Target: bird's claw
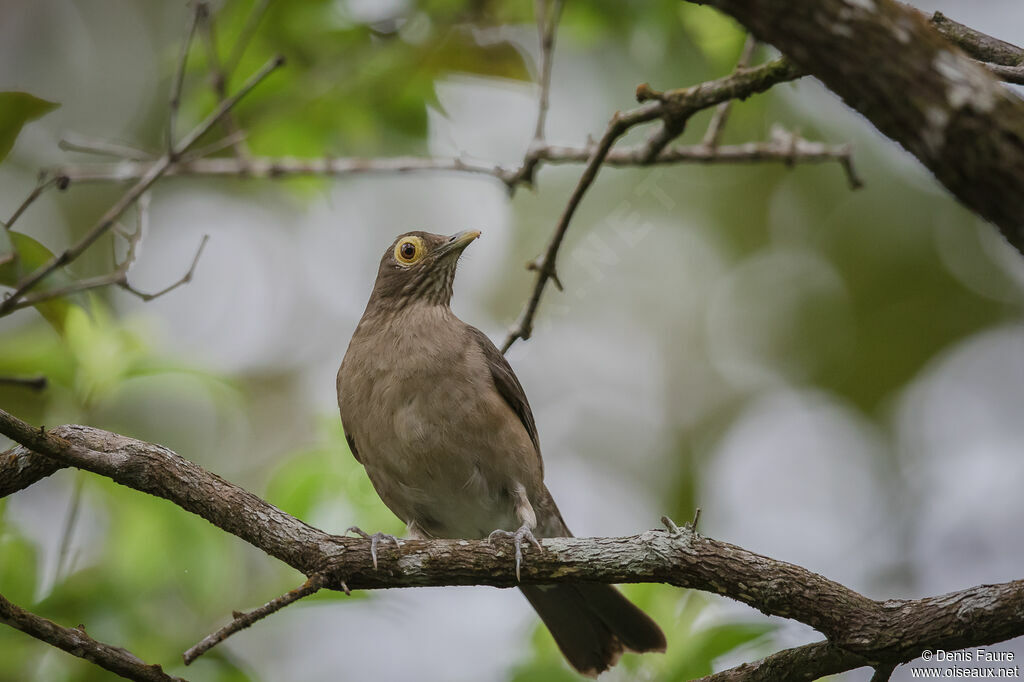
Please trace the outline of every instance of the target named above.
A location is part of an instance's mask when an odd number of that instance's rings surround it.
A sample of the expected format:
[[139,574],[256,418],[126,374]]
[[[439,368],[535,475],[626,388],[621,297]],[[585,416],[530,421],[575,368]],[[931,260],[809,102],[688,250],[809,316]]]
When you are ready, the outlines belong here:
[[356,526],[352,526],[345,530],[346,533],[354,533],[365,539],[370,540],[371,545],[370,549],[373,567],[376,571],[378,567],[378,555],[377,551],[381,540],[390,540],[395,544],[396,548],[400,548],[401,544],[400,540],[393,535],[377,532],[371,535]]
[[524,524],[520,528],[513,532],[502,529],[497,529],[491,532],[488,536],[486,542],[491,545],[494,538],[498,537],[511,538],[514,544],[515,554],[515,570],[517,582],[520,582],[520,572],[522,561],[522,551],[523,541],[525,540],[536,547],[538,551],[542,551],[543,548],[538,540],[534,535],[530,527]]

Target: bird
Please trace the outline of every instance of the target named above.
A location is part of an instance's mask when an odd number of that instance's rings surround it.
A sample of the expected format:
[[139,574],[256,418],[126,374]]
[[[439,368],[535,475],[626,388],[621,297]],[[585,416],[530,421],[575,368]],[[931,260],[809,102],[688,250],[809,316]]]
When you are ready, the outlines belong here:
[[[482,234],[472,229],[450,236],[414,231],[399,235],[383,253],[369,301],[354,332],[337,375],[338,400],[344,432],[351,454],[361,463],[381,500],[406,526],[410,538],[496,539],[503,536],[514,542],[518,580],[524,545],[543,551],[537,537],[572,537],[543,479],[543,465],[537,427],[523,387],[505,357],[483,332],[457,318],[450,306],[457,263],[466,247]],[[665,652],[666,639],[658,624],[610,584],[519,585],[573,669],[592,678],[614,665],[623,652]],[[379,533],[371,536],[355,526],[354,531],[370,539],[375,568],[378,542],[396,538]]]

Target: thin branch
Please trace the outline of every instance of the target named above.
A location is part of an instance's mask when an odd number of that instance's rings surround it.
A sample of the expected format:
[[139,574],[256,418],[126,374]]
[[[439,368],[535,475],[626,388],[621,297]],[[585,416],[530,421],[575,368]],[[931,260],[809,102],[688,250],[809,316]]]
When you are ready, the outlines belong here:
[[167,294],[192,280],[203,250],[209,239],[209,235],[203,236],[187,272],[175,282],[154,293],[148,293],[137,289],[128,282],[127,275],[130,267],[134,260],[135,248],[141,234],[141,230],[128,237],[129,251],[125,261],[118,265],[111,273],[78,280],[62,287],[25,295],[22,300],[12,307],[12,311],[36,305],[40,303],[78,293],[116,285],[144,301],[148,302]]
[[44,191],[55,185],[62,189],[66,188],[68,182],[67,178],[58,173],[52,174],[43,172],[40,176],[35,187],[23,201],[7,221],[3,223],[6,230],[10,230],[23,213],[28,209],[28,207],[38,199]]
[[175,124],[180,105],[185,73],[190,49],[197,27],[201,19],[208,11],[206,4],[200,0],[195,0],[193,10],[190,16],[186,37],[183,43],[172,84],[169,106],[169,111],[166,136],[166,144],[167,156],[173,158],[175,154]]
[[118,283],[120,287],[136,296],[144,301],[148,302],[160,297],[170,292],[187,283],[191,282],[203,250],[209,239],[209,235],[205,234],[202,238],[188,270],[181,278],[162,289],[154,293],[146,293],[138,290],[128,283],[126,278]]
[[324,587],[326,580],[321,574],[314,574],[302,585],[268,602],[264,605],[249,612],[234,612],[232,621],[225,626],[205,637],[198,643],[183,653],[184,664],[188,665],[214,647],[232,635],[252,625],[262,619],[305,597],[314,594]]
[[[539,159],[532,152],[544,145],[546,119],[549,108],[550,91],[555,39],[558,25],[564,6],[564,0],[535,0],[535,11],[540,51],[540,61],[538,109],[533,138],[517,175],[517,179],[528,184],[532,184]],[[509,184],[510,189],[514,188],[515,184]]]
[[[218,54],[214,19],[212,13],[206,12],[201,20],[199,29],[206,52],[210,68],[213,90],[219,102],[227,98],[227,74],[223,68]],[[240,136],[240,129],[232,113],[228,111],[223,118],[223,125],[227,138],[234,139],[232,144],[236,157],[243,161],[250,156],[244,142],[244,136]]]
[[58,147],[63,150],[111,157],[136,161],[153,161],[156,156],[143,150],[120,143],[110,141],[87,138],[77,135],[70,135],[58,141]]
[[46,377],[41,375],[33,377],[0,376],[0,385],[16,386],[28,388],[32,390],[39,391],[46,389],[48,385],[48,381]]
[[250,15],[235,42],[229,57],[224,61],[223,72],[227,82],[237,68],[261,21],[270,3],[270,0],[259,0]]
[[[64,426],[50,431],[34,428],[0,409],[0,432],[21,444],[0,465],[0,469],[23,469],[23,459],[48,458],[102,475],[128,487],[167,499],[310,576],[322,574],[325,588],[338,590],[451,585],[487,585],[510,588],[521,584],[659,582],[725,595],[768,614],[798,620],[823,633],[832,644],[801,647],[834,666],[836,659],[823,646],[844,650],[843,669],[913,660],[925,649],[953,650],[1001,641],[1024,634],[1024,580],[977,586],[927,599],[875,601],[813,572],[702,535],[687,527],[671,532],[655,530],[620,538],[544,538],[542,552],[529,551],[523,564],[521,583],[516,579],[514,562],[508,550],[491,546],[484,540],[406,540],[400,548],[384,547],[379,570],[375,570],[366,540],[330,535],[308,525],[166,448],[86,426]],[[15,480],[18,474],[4,475],[0,479]],[[22,475],[20,482],[26,486],[32,481]]]
[[[729,115],[733,100],[728,100],[719,104],[714,111],[701,144],[713,149],[718,146],[719,140]],[[757,41],[752,35],[748,35],[746,39],[734,71],[747,68],[757,45]]]
[[605,132],[595,148],[556,225],[545,252],[535,260],[528,264],[528,269],[536,271],[537,275],[532,293],[517,321],[506,337],[501,349],[504,354],[517,339],[530,339],[533,320],[546,284],[551,279],[561,291],[562,287],[557,275],[556,266],[557,254],[576,209],[597,175],[613,144],[634,125],[653,118],[658,110],[658,106],[647,106],[635,110],[630,114],[615,113]]
[[170,167],[172,157],[177,156],[187,150],[203,135],[208,131],[247,94],[271,73],[284,63],[284,58],[279,56],[270,60],[243,85],[240,90],[223,102],[203,121],[175,145],[174,149],[148,168],[146,172],[98,221],[78,242],[26,277],[9,297],[0,303],[0,316],[8,314],[19,307],[19,303],[27,292],[56,269],[73,261],[101,236],[111,228],[122,213],[143,195]]
[[159,665],[146,663],[127,650],[100,642],[89,637],[82,626],[75,628],[67,628],[18,607],[0,595],[0,622],[10,626],[73,655],[91,662],[121,677],[140,682],[186,682],[180,678],[166,674]]

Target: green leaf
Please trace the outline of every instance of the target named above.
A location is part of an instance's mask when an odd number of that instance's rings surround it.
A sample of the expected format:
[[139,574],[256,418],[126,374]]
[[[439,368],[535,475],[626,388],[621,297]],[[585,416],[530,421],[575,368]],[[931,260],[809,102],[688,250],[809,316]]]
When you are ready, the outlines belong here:
[[40,99],[24,92],[0,92],[0,163],[4,160],[11,150],[22,128],[25,124],[42,116],[56,108],[59,104]]
[[[48,248],[30,236],[18,232],[4,230],[5,236],[9,237],[8,250],[4,252],[4,243],[0,241],[0,285],[14,288],[24,277],[53,259],[54,255]],[[70,295],[41,302],[34,306],[59,333],[63,332],[66,317],[74,302],[86,308],[84,295]],[[45,277],[32,291],[44,291],[56,289],[73,284],[74,280],[64,269],[59,269]]]

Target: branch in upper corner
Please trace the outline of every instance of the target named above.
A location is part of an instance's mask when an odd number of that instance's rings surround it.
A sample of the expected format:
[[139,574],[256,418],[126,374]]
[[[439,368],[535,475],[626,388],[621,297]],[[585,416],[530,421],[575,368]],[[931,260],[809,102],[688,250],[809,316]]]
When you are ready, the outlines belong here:
[[232,622],[207,636],[198,643],[183,653],[184,664],[188,665],[208,651],[232,635],[246,628],[291,604],[315,593],[324,587],[326,580],[322,574],[314,574],[302,585],[274,599],[260,607],[249,612],[234,612]]
[[972,57],[980,61],[1009,66],[1024,65],[1024,49],[988,35],[948,18],[940,12],[935,12],[930,19],[933,26],[941,33]]
[[127,650],[100,642],[88,636],[83,627],[67,628],[18,607],[0,595],[0,622],[10,626],[44,642],[97,665],[119,676],[140,682],[186,682],[181,678],[166,674],[159,665],[146,663]]

